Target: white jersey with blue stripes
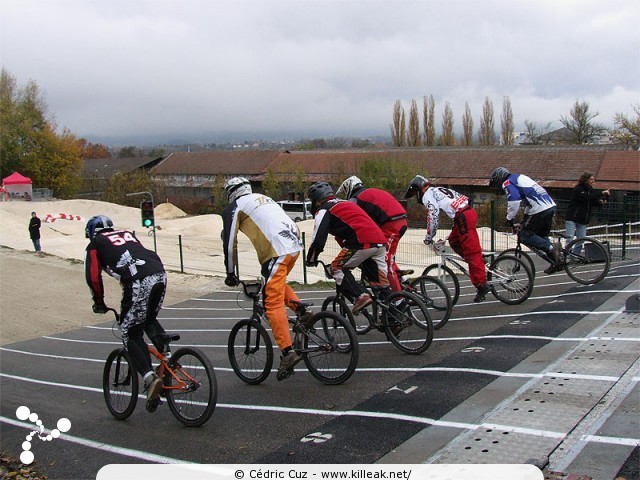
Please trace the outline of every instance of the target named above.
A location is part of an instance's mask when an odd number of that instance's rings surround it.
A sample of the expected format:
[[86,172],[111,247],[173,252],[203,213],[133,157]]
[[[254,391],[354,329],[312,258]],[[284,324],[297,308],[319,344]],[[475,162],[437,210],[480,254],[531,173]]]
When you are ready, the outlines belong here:
[[557,205],[545,189],[529,177],[522,174],[511,174],[502,185],[502,187],[507,197],[507,220],[514,220],[522,203],[525,215],[533,215],[541,212],[556,206]]

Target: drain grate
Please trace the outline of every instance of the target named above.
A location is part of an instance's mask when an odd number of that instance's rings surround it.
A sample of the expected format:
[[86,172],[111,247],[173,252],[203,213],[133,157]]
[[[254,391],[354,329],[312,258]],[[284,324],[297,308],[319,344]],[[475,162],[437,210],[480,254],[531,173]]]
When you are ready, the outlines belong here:
[[638,357],[638,329],[640,325],[640,316],[636,313],[623,313],[601,329],[596,337],[587,339],[578,345],[553,367],[555,371],[537,380],[531,382],[513,398],[488,414],[482,422],[485,427],[462,433],[429,460],[433,463],[460,463],[460,459],[464,459],[464,463],[525,463],[528,459],[547,457],[562,441],[601,400],[625,371]]

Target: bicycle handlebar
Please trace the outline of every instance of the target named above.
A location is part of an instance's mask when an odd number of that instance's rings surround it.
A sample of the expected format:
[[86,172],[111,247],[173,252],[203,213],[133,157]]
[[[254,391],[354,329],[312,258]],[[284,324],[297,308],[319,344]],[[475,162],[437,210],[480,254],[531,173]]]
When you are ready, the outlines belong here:
[[315,265],[312,266],[316,266],[320,265],[323,268],[325,275],[326,278],[332,280],[333,278],[332,274],[331,273],[330,265],[327,264],[321,260],[318,259]]

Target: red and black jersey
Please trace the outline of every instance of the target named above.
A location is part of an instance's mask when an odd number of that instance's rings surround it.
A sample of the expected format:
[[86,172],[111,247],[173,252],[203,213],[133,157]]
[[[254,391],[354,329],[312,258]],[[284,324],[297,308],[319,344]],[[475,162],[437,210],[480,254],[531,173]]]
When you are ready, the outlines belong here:
[[355,192],[350,201],[357,203],[374,221],[377,225],[381,226],[386,223],[392,220],[396,220],[407,217],[407,212],[400,202],[388,192],[377,188],[364,188]]
[[153,274],[165,271],[159,256],[153,251],[146,249],[137,239],[133,233],[125,230],[113,230],[98,233],[86,248],[85,257],[85,275],[86,281],[91,290],[93,298],[95,303],[103,303],[104,291],[101,272],[104,271],[125,285]]
[[385,235],[367,213],[355,203],[333,198],[323,203],[316,214],[312,242],[308,251],[308,261],[312,263],[316,262],[318,257],[323,250],[329,234],[333,235],[341,247],[359,249],[374,246],[385,245],[387,241]]

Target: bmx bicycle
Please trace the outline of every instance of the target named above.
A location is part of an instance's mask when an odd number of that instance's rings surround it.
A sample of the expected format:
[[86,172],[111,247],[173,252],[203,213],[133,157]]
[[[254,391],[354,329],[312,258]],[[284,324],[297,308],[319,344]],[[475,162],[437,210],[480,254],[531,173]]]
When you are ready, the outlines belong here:
[[[335,312],[321,311],[312,314],[309,320],[302,322],[299,315],[288,318],[294,333],[293,348],[302,358],[309,372],[322,383],[329,385],[341,384],[351,377],[357,366],[359,355],[359,349],[356,334],[346,319]],[[249,282],[240,280],[244,294],[252,300],[252,313],[248,319],[242,319],[233,326],[228,339],[228,354],[233,370],[240,379],[246,383],[254,385],[261,383],[269,376],[273,363],[273,344],[263,323],[267,323],[266,311],[262,303],[263,282]],[[295,372],[292,368],[277,375],[278,381],[287,378]]]
[[[165,399],[172,413],[178,421],[189,427],[198,427],[207,422],[213,413],[217,402],[217,383],[214,369],[210,361],[202,351],[192,347],[180,347],[175,352],[161,353],[154,346],[148,345],[149,352],[159,363],[155,370],[159,378],[163,379],[163,385],[159,396]],[[138,398],[139,388],[139,376],[128,351],[124,347],[115,349],[108,355],[103,372],[103,393],[108,410],[117,420],[125,420],[134,412]],[[171,342],[179,340],[180,336],[166,334],[165,340],[168,346]],[[114,326],[120,322],[120,317],[116,309],[108,308],[117,317]]]
[[[495,258],[493,253],[483,254],[485,262],[487,277],[487,284],[495,298],[506,304],[514,305],[524,302],[532,293],[534,282],[534,278],[528,265],[522,260],[513,255],[504,254]],[[423,275],[433,275],[446,285],[451,295],[453,306],[459,301],[460,291],[460,282],[457,275],[452,268],[452,265],[465,276],[469,276],[464,259],[448,251],[445,246],[443,240],[433,243],[433,250],[440,258],[439,262],[428,266],[423,270]]]
[[[419,296],[407,290],[392,292],[383,298],[379,287],[372,287],[364,278],[362,282],[373,301],[369,306],[354,314],[348,304],[348,300],[336,284],[336,294],[328,297],[323,301],[322,307],[323,311],[337,312],[342,316],[346,317],[357,333],[363,335],[374,329],[381,331],[394,346],[405,353],[412,354],[420,354],[427,350],[433,341],[434,329],[431,318],[426,306]],[[328,264],[318,261],[324,270],[326,278],[332,279]]]

